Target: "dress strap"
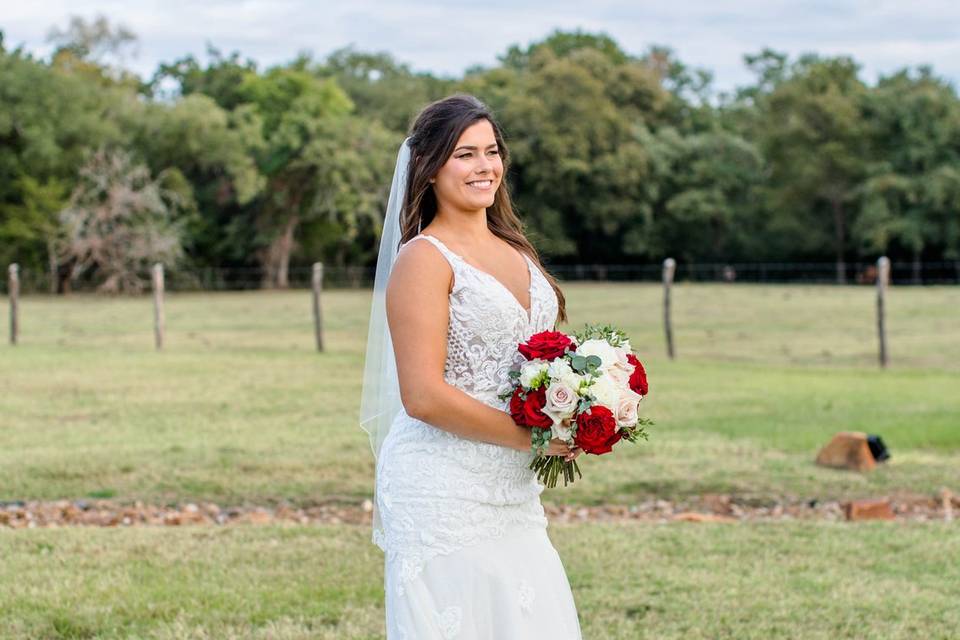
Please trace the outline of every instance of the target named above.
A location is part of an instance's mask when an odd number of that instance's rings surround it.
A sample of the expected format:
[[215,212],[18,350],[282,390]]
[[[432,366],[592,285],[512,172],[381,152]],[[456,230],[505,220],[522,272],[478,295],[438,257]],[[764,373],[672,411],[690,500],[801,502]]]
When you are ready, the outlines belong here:
[[437,238],[431,235],[421,233],[410,240],[409,243],[420,238],[424,238],[428,240],[438,248],[450,264],[456,274],[458,261],[463,259],[459,255],[455,253],[448,248]]
[[457,288],[461,280],[461,275],[462,271],[460,266],[462,259],[459,255],[453,252],[442,243],[439,239],[429,235],[421,233],[409,240],[407,244],[424,237],[437,247],[448,262],[453,273],[453,279],[450,292],[451,294]]

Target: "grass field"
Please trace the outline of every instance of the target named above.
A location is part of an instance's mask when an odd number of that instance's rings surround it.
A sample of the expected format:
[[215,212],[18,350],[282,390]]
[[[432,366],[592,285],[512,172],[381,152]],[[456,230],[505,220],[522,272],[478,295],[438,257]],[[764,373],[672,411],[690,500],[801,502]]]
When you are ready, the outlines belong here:
[[[844,523],[704,525],[692,523],[551,525],[548,529],[571,579],[585,640],[797,638],[827,640],[843,638],[954,639],[960,622],[960,564],[948,560],[960,556],[960,535],[948,524],[862,523],[853,528]],[[383,638],[382,553],[369,543],[366,527],[268,527],[21,530],[0,533],[7,556],[0,566],[0,638],[218,638],[306,639]]]
[[[222,504],[292,502],[305,504],[335,496],[357,502],[371,495],[373,458],[356,420],[370,292],[334,289],[324,295],[326,352],[314,351],[308,291],[168,295],[166,350],[153,351],[150,299],[27,296],[22,299],[20,345],[0,347],[0,500],[103,497],[169,502],[212,500]],[[648,496],[675,498],[719,490],[761,502],[780,496],[842,499],[960,487],[960,287],[892,288],[888,299],[891,366],[877,368],[873,292],[869,287],[678,284],[673,292],[678,360],[664,358],[659,288],[651,284],[565,284],[572,330],[591,320],[622,325],[646,364],[652,384],[645,411],[657,421],[649,440],[606,457],[581,459],[584,476],[575,486],[544,491],[544,502],[631,504]],[[603,524],[551,525],[551,535],[567,565],[587,638],[771,638],[951,637],[957,627],[958,567],[958,532],[955,524],[797,522],[788,524]],[[0,530],[0,637],[62,638],[123,637],[179,638],[382,638],[382,555],[370,542],[367,527],[251,528]],[[818,448],[838,430],[862,430],[882,435],[894,457],[867,476],[822,469],[811,464]]]

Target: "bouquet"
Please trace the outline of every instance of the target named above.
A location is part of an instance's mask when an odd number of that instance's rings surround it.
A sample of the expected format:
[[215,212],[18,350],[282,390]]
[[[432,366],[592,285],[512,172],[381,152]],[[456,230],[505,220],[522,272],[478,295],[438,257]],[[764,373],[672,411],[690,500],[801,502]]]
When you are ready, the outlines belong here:
[[624,332],[609,325],[600,326],[587,324],[582,331],[569,335],[555,331],[545,331],[533,335],[517,349],[527,360],[508,373],[513,388],[497,396],[502,400],[509,398],[509,412],[517,424],[532,429],[531,448],[536,455],[530,466],[547,488],[556,486],[557,479],[562,473],[565,485],[582,476],[576,461],[566,462],[559,456],[544,455],[551,439],[557,438],[580,447],[587,454],[600,455],[611,452],[614,445],[622,440],[633,442],[648,437],[644,427],[654,424],[652,420],[639,416],[639,402],[649,393],[646,371],[632,350]]

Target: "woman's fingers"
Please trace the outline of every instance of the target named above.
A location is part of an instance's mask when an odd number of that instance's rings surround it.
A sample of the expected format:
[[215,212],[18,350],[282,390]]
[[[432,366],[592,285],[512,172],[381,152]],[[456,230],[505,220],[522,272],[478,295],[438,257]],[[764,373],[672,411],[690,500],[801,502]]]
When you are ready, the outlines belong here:
[[570,444],[558,438],[553,438],[551,440],[547,455],[566,456],[570,451]]
[[553,438],[551,441],[550,446],[546,455],[551,455],[562,456],[565,461],[570,461],[575,459],[582,451],[582,449],[573,443],[569,443],[558,438]]

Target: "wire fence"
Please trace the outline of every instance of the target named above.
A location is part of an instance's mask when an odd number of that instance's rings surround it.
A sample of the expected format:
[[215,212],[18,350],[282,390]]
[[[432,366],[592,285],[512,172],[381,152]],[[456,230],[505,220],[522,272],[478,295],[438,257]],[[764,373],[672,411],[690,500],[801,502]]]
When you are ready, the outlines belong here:
[[[874,362],[886,367],[888,348],[897,367],[955,368],[960,356],[955,310],[960,308],[958,262],[894,264],[882,257],[876,264],[850,264],[847,268],[849,287],[835,287],[836,267],[834,263],[680,264],[668,259],[663,265],[563,265],[549,269],[564,283],[575,282],[644,282],[644,286],[625,297],[615,288],[585,290],[622,302],[604,309],[611,322],[639,331],[637,339],[652,344],[662,337],[669,359],[692,357],[791,364],[840,364],[858,366]],[[37,302],[20,307],[18,294],[4,296],[9,342],[47,345],[141,343],[152,330],[156,350],[163,349],[167,332],[165,292],[261,291],[263,272],[257,268],[166,271],[157,267],[142,296],[127,296],[118,304],[85,304],[86,297],[49,296],[48,273],[12,270],[6,286],[37,294]],[[274,343],[280,336],[301,345],[306,335],[305,312],[311,311],[316,349],[323,352],[327,328],[335,343],[356,326],[367,326],[355,296],[332,299],[336,311],[329,328],[324,325],[322,290],[369,291],[374,270],[360,267],[316,269],[296,266],[288,272],[295,302],[288,295],[278,298],[264,291],[253,304],[246,295],[212,299],[184,294],[167,301],[177,307],[169,326],[176,344],[209,347],[229,334],[228,348]],[[892,271],[904,286],[886,303],[888,276]],[[677,280],[695,284],[717,282],[713,285],[670,289]],[[76,285],[72,291],[95,291],[95,280]],[[771,285],[736,287],[736,283],[767,283]],[[794,289],[795,283],[827,284]],[[928,288],[912,284],[944,284],[948,287]],[[264,312],[262,306],[275,305],[276,312]],[[152,292],[152,315],[145,307]],[[342,312],[357,314],[347,321]],[[252,323],[250,314],[261,313]]]
[[[837,264],[832,262],[732,263],[689,263],[677,262],[674,282],[691,282],[837,284]],[[216,291],[264,289],[264,271],[258,267],[206,267],[190,269],[166,269],[166,291]],[[661,282],[663,268],[661,264],[548,264],[546,269],[561,281]],[[892,262],[890,282],[895,285],[929,285],[960,284],[960,260],[931,262]],[[323,271],[323,288],[372,288],[376,267],[325,265]],[[29,294],[49,293],[54,290],[49,271],[20,268],[20,293]],[[846,284],[874,284],[876,280],[876,262],[848,262],[844,270]],[[295,289],[311,288],[312,265],[295,265],[288,269],[288,287]],[[101,282],[94,277],[87,277],[70,283],[71,291],[93,292]],[[150,290],[150,273],[145,272],[141,275],[145,292]],[[8,283],[6,277],[0,279],[0,293],[7,294]]]
[[[673,281],[823,284],[834,284],[838,283],[836,263],[807,263],[795,262],[773,263],[686,263],[678,262]],[[548,268],[560,279],[566,281],[588,280],[605,281],[661,281],[663,268],[660,263],[645,265],[557,265]],[[891,263],[891,283],[924,285],[941,284],[960,284],[960,261],[942,261],[925,263],[901,262]],[[854,262],[846,264],[844,282],[848,284],[875,284],[877,275],[875,262]]]

